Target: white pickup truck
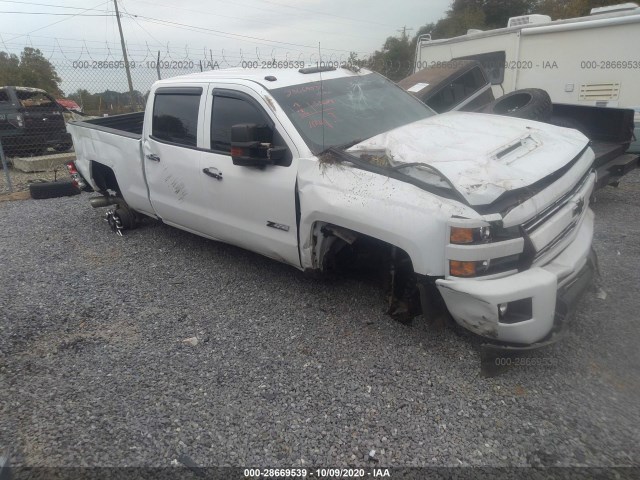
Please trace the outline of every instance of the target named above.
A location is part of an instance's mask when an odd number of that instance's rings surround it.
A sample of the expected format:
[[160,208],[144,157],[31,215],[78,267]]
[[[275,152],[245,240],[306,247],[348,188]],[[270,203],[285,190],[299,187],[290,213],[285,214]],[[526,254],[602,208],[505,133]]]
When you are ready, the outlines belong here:
[[461,326],[506,348],[535,348],[557,340],[566,325],[568,314],[594,275],[595,260],[591,246],[595,218],[588,205],[596,177],[591,170],[594,156],[587,138],[577,131],[527,120],[479,114],[454,112],[439,115],[380,75],[364,70],[317,67],[296,70],[218,70],[157,81],[151,89],[145,112],[70,123],[77,159],[71,173],[105,196],[90,199],[95,207],[113,206],[106,216],[115,231],[134,227],[142,214],[205,237],[237,245],[307,271],[326,271],[359,263],[384,267],[390,281],[390,311],[400,317],[417,315],[416,304],[428,319],[447,312]]

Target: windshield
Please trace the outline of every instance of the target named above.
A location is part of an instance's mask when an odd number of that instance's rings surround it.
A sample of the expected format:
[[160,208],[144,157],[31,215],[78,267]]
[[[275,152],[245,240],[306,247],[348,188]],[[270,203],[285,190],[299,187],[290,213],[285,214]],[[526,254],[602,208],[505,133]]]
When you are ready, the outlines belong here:
[[377,74],[371,73],[365,75],[326,80],[322,80],[322,92],[319,81],[275,89],[270,92],[284,110],[312,151],[316,154],[332,146],[350,145],[406,124],[435,115],[432,110],[385,78]]

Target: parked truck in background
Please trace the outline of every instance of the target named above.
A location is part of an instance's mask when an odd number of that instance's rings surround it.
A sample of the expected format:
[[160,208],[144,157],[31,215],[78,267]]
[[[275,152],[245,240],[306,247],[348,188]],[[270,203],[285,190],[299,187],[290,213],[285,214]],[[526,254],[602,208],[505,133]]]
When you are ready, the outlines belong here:
[[7,155],[41,155],[50,147],[60,152],[69,150],[72,146],[71,135],[67,132],[62,108],[51,95],[42,89],[14,86],[0,87],[0,140]]
[[470,30],[464,35],[452,38],[432,40],[429,34],[420,36],[417,42],[415,57],[415,71],[454,60],[478,60],[489,74],[495,97],[528,87],[546,90],[554,103],[587,106],[626,108],[635,110],[635,140],[628,151],[640,153],[640,88],[638,84],[640,73],[640,60],[635,46],[640,43],[640,8],[634,2],[616,5],[592,9],[589,16],[568,19],[552,20],[549,16],[533,14],[510,18],[506,27],[488,31]]
[[325,272],[358,264],[380,267],[390,276],[390,313],[405,318],[417,314],[411,307],[415,298],[427,320],[447,311],[458,324],[493,343],[515,348],[531,348],[553,343],[566,325],[566,318],[593,276],[595,262],[591,246],[595,216],[588,206],[596,177],[591,167],[594,156],[587,138],[579,132],[529,120],[456,112],[439,115],[381,75],[364,70],[314,67],[297,70],[218,70],[157,81],[151,89],[145,112],[70,123],[77,156],[77,173],[101,195],[90,200],[95,207],[110,206],[106,217],[117,232],[133,227],[143,214],[207,238],[237,245],[305,271]]

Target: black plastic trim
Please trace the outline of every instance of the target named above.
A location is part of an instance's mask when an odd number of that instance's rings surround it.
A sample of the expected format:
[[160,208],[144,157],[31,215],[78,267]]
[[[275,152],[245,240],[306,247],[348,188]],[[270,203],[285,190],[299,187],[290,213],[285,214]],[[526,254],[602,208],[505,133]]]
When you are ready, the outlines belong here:
[[155,95],[168,95],[172,94],[177,95],[188,95],[201,96],[203,92],[203,88],[194,86],[186,86],[182,87],[161,87],[155,90]]

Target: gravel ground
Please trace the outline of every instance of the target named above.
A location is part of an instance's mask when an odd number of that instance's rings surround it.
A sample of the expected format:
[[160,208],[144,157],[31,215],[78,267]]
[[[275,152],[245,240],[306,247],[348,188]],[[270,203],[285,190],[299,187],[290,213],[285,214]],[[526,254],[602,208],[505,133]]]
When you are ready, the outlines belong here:
[[[64,164],[41,172],[32,172],[26,173],[9,166],[8,170],[12,187],[14,192],[26,191],[29,190],[29,183],[35,180],[53,181],[57,179],[69,179],[70,177]],[[5,194],[9,192],[9,185],[6,179],[5,173],[0,163],[0,195]]]
[[[602,272],[599,295],[593,289],[582,302],[568,337],[543,354],[553,365],[512,368],[496,378],[480,377],[478,352],[469,339],[449,329],[439,332],[398,324],[383,314],[383,298],[377,287],[352,278],[326,282],[308,279],[296,270],[245,251],[152,222],[120,238],[110,233],[99,212],[90,208],[87,195],[42,201],[29,200],[0,203],[0,326],[0,449],[9,448],[14,465],[45,466],[167,466],[183,452],[200,465],[275,466],[320,465],[324,466],[539,465],[637,466],[640,458],[640,330],[638,326],[640,271],[640,172],[635,171],[616,189],[608,188],[598,194],[596,246]],[[192,337],[199,339],[196,346],[182,342]]]

